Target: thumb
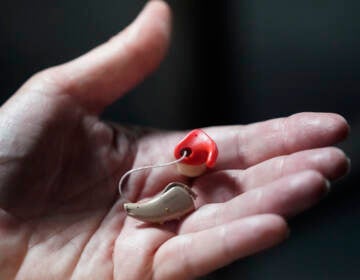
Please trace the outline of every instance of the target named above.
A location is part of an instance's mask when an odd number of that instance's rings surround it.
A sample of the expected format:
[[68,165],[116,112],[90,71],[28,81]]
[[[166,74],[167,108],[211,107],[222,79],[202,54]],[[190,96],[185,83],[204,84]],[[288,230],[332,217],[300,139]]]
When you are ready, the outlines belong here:
[[158,66],[165,54],[170,41],[171,25],[171,14],[169,6],[163,0],[151,0],[146,6],[134,22],[121,32],[105,43],[76,59],[67,63],[54,67],[48,69],[40,73],[28,82],[51,81],[51,85],[57,84],[57,91],[70,95],[88,111],[98,113],[102,111],[105,107],[113,102],[141,81]]

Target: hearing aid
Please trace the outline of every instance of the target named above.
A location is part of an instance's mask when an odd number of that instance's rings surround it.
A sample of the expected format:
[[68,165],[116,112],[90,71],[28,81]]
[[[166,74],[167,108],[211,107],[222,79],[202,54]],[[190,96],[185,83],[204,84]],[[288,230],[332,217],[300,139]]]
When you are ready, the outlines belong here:
[[[138,202],[133,202],[127,201],[124,205],[124,209],[129,216],[141,221],[151,223],[158,223],[162,224],[169,221],[179,219],[195,210],[195,200],[197,196],[186,184],[179,182],[170,182],[164,189],[164,190],[155,196],[146,200]],[[186,135],[176,146],[174,150],[174,154],[175,160],[167,163],[151,165],[137,168],[130,170],[123,175],[119,182],[119,190],[120,196],[124,197],[122,190],[122,186],[126,177],[135,172],[141,171],[145,169],[163,167],[173,165],[177,165],[177,169],[180,174],[189,177],[194,177],[199,176],[204,173],[206,169],[214,167],[218,154],[218,150],[215,142],[203,131],[199,129],[195,129]]]

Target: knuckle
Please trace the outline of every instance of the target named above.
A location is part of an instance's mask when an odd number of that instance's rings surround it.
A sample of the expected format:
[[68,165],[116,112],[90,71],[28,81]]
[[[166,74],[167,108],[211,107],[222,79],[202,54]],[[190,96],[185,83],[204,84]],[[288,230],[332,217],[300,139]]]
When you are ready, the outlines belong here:
[[25,84],[27,88],[31,90],[42,91],[46,90],[47,91],[51,90],[52,91],[68,91],[71,83],[59,66],[54,66],[56,67],[51,67],[40,71],[31,76],[29,80]]

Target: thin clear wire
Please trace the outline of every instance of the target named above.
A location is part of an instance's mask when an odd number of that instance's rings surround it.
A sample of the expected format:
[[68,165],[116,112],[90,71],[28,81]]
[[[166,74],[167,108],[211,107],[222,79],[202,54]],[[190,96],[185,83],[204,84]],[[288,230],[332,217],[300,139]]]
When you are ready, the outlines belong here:
[[181,158],[175,160],[170,162],[158,164],[151,165],[135,168],[130,170],[123,174],[120,180],[119,179],[118,190],[121,198],[122,197],[126,200],[124,201],[129,201],[125,195],[123,194],[122,189],[125,179],[133,173],[145,170],[146,169],[150,169],[155,168],[164,167],[176,164],[182,161],[188,154],[188,153],[185,149],[181,157]]

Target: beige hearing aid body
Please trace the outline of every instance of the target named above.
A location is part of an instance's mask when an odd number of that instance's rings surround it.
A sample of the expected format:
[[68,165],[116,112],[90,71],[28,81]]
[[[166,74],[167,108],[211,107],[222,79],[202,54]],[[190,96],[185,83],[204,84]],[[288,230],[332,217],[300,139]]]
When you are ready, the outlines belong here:
[[177,182],[169,183],[162,192],[153,198],[143,202],[133,203],[125,203],[124,208],[128,214],[130,216],[142,221],[161,224],[165,222],[179,218],[189,213],[195,209],[194,200],[196,198],[196,194],[185,184]]

